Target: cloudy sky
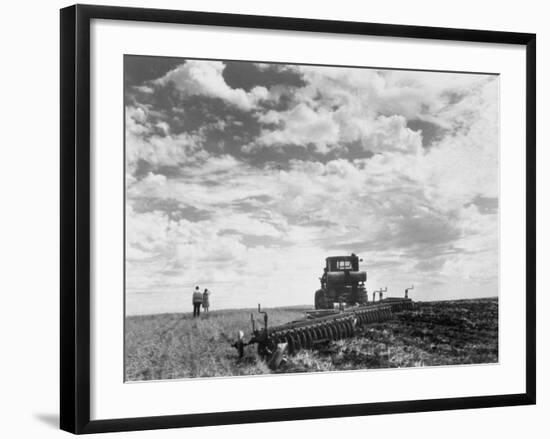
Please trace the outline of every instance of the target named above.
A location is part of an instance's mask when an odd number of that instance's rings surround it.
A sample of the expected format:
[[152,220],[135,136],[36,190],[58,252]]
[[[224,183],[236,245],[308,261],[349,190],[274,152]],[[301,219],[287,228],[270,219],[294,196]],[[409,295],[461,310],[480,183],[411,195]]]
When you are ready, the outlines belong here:
[[415,284],[413,297],[419,300],[494,296],[498,294],[498,76],[205,60],[125,56],[126,216],[126,301],[128,314],[189,311],[191,289],[196,285],[212,290],[212,308],[254,307],[258,302],[268,306],[312,303],[326,256],[355,252],[362,257],[369,291],[387,285],[389,295],[402,295],[405,287]]

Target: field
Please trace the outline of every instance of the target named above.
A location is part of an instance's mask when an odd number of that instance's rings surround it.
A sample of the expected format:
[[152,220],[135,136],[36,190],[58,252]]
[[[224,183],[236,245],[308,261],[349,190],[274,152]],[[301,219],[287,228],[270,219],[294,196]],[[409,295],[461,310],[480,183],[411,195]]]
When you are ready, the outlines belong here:
[[[429,302],[416,302],[414,311],[406,311],[385,322],[366,326],[353,338],[332,342],[314,350],[303,350],[293,356],[275,372],[270,370],[257,354],[253,346],[246,347],[244,359],[239,360],[235,349],[230,346],[230,340],[234,340],[238,331],[243,330],[246,339],[250,332],[250,313],[255,310],[235,310],[213,311],[194,320],[190,314],[167,314],[144,316],[131,316],[126,318],[125,353],[126,379],[130,381],[170,379],[193,377],[229,376],[379,368],[410,367],[484,363],[498,362],[498,298],[485,299]],[[299,319],[303,316],[304,307],[298,308],[276,308],[268,310],[270,324],[278,324]]]

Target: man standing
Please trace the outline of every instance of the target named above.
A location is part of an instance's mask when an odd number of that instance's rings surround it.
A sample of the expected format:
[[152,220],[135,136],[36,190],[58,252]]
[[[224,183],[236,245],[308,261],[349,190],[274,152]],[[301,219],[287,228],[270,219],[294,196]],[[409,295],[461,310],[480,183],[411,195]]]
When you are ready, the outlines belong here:
[[193,310],[193,317],[199,317],[200,315],[200,309],[203,299],[203,295],[200,291],[199,286],[196,286],[192,296]]

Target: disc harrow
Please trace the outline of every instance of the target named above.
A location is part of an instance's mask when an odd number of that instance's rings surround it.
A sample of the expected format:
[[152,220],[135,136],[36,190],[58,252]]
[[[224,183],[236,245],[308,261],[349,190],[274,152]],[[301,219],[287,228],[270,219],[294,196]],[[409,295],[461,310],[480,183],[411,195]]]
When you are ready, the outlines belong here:
[[306,318],[276,326],[268,326],[268,315],[258,304],[258,312],[263,315],[264,323],[263,328],[256,328],[254,316],[251,314],[252,332],[249,341],[245,342],[243,333],[239,332],[239,338],[233,345],[238,351],[241,358],[244,354],[244,347],[253,344],[257,344],[258,353],[263,357],[271,368],[276,369],[284,358],[285,353],[292,355],[303,349],[312,349],[321,344],[353,337],[361,327],[369,324],[381,322],[391,319],[395,312],[413,309],[413,301],[408,298],[388,298],[383,300],[366,305],[340,310],[326,310],[319,316],[319,311],[306,312]]

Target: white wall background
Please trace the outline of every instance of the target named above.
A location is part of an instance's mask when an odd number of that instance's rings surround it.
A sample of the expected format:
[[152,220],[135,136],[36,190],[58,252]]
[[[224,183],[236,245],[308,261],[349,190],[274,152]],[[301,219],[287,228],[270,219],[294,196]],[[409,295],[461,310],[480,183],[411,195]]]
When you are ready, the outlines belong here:
[[[60,1],[34,1],[4,3],[1,16],[0,119],[2,128],[0,140],[0,207],[0,291],[2,299],[0,321],[0,435],[4,437],[60,437],[67,434],[58,430],[58,270],[58,213],[59,209],[58,186],[58,98],[59,92],[58,9],[71,3]],[[116,434],[108,437],[179,437],[183,434],[190,438],[247,437],[275,438],[314,435],[321,439],[345,434],[351,437],[417,438],[443,438],[486,437],[511,438],[527,436],[534,438],[548,437],[550,429],[544,415],[550,413],[549,380],[543,375],[549,359],[548,334],[550,327],[543,317],[548,308],[543,296],[548,277],[544,270],[549,257],[543,247],[550,247],[550,234],[541,227],[550,208],[546,194],[550,181],[542,172],[550,167],[550,157],[541,147],[548,141],[548,130],[544,122],[550,115],[548,108],[550,92],[546,78],[548,74],[550,31],[545,3],[532,0],[517,2],[466,0],[458,2],[394,0],[390,2],[362,2],[343,0],[322,3],[291,0],[278,0],[267,3],[252,0],[122,1],[103,1],[98,3],[135,6],[365,21],[374,22],[535,32],[538,39],[538,272],[538,345],[539,349],[538,406],[307,421]]]

